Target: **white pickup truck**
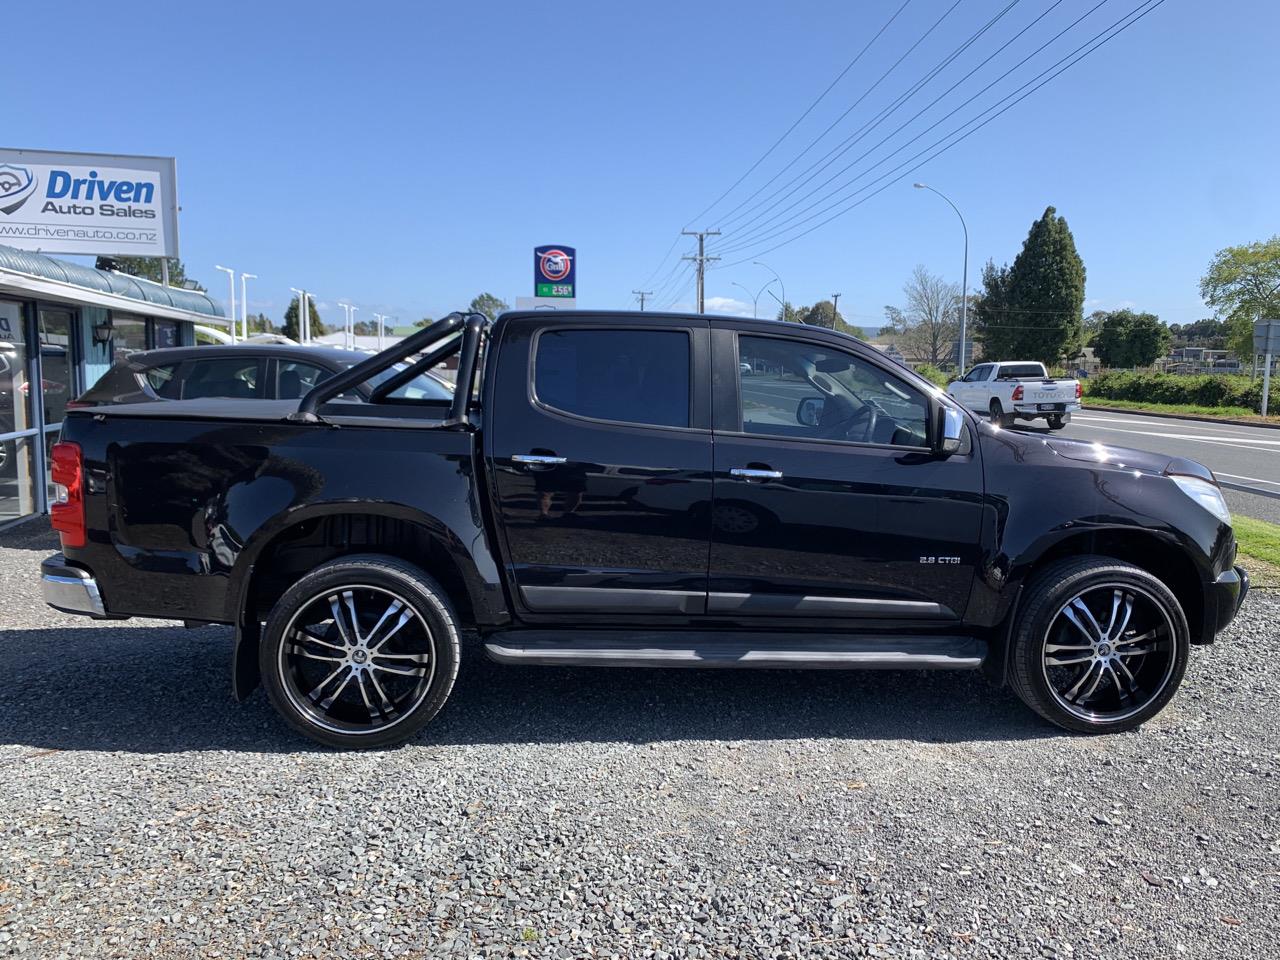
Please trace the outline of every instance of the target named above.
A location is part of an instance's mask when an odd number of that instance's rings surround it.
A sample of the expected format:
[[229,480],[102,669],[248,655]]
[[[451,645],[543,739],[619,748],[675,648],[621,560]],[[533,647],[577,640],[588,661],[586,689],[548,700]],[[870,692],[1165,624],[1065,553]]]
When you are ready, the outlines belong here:
[[1046,419],[1050,429],[1062,429],[1070,419],[1070,415],[1081,408],[1082,388],[1078,380],[1051,378],[1042,363],[1025,361],[977,364],[961,379],[948,384],[947,393],[973,411],[989,413],[992,422],[1008,428],[1018,419],[1030,420],[1042,417]]

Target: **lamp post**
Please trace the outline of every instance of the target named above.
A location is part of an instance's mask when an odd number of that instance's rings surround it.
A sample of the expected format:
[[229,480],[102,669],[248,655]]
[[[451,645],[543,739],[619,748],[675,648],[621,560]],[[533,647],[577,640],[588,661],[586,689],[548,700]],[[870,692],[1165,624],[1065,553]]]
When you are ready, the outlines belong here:
[[247,311],[247,302],[246,281],[249,279],[258,279],[257,275],[245,273],[241,273],[241,298],[242,338],[246,340],[249,338]]
[[307,343],[309,340],[309,325],[307,311],[307,303],[308,295],[306,291],[296,288],[290,288],[291,292],[296,293],[298,300],[298,309],[297,313],[298,321],[298,343]]
[[941,197],[953,210],[960,220],[964,236],[964,255],[962,279],[962,294],[961,315],[959,339],[958,370],[963,373],[966,363],[967,311],[967,268],[969,241],[966,223],[958,207],[944,194],[929,185],[917,182],[912,185],[917,189],[926,189]]
[[743,289],[752,300],[753,304],[753,318],[758,318],[758,299],[771,284],[776,281],[770,280],[753,296],[748,288],[742,284],[731,280],[731,284]]
[[233,344],[236,340],[236,314],[235,272],[232,268],[228,268],[220,265],[215,265],[215,269],[227,273],[229,282],[230,308],[229,316],[230,326],[230,331]]
[[384,347],[384,324],[387,316],[376,312],[374,316],[377,322],[377,342],[378,350],[381,351]]
[[763,268],[770,271],[779,284],[782,291],[782,320],[787,320],[786,309],[787,301],[785,291],[785,285],[777,271],[762,262],[758,261],[752,261],[753,265],[761,266]]

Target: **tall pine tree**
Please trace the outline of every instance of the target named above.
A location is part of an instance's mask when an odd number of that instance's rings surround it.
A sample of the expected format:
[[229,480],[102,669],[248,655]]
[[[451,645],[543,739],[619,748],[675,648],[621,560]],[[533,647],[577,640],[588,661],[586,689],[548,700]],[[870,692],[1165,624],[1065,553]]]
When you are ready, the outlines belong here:
[[1076,355],[1083,344],[1084,267],[1065,219],[1050,205],[1042,217],[1033,223],[1022,250],[1011,265],[998,268],[989,261],[983,273],[984,291],[975,305],[975,332],[983,344],[986,360],[1038,360],[1051,366]]
[[[284,316],[283,334],[299,343],[302,339],[299,312],[299,298],[294,296],[287,309]],[[329,332],[326,326],[321,319],[314,299],[308,294],[308,312],[310,332],[313,338],[322,336]]]

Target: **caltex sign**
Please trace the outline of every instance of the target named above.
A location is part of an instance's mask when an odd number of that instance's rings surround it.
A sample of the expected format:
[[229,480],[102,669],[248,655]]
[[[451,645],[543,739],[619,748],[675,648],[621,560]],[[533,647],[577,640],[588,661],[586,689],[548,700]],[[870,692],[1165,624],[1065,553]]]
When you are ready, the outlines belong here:
[[63,254],[158,256],[178,257],[177,200],[174,158],[51,152],[0,148],[0,244],[27,250]]
[[536,297],[563,298],[571,299],[575,297],[576,275],[576,252],[574,248],[562,245],[543,245],[535,248],[535,277],[534,292]]

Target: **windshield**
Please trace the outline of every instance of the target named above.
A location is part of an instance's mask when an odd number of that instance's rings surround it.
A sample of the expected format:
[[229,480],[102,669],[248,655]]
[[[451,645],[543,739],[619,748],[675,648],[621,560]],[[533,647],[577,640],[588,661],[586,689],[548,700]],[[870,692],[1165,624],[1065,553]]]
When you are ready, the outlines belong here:
[[[452,385],[429,373],[419,375],[401,387],[390,393],[389,397],[396,399],[451,400],[453,396]],[[371,387],[376,387],[406,368],[409,364],[401,363],[371,377],[367,380]]]

